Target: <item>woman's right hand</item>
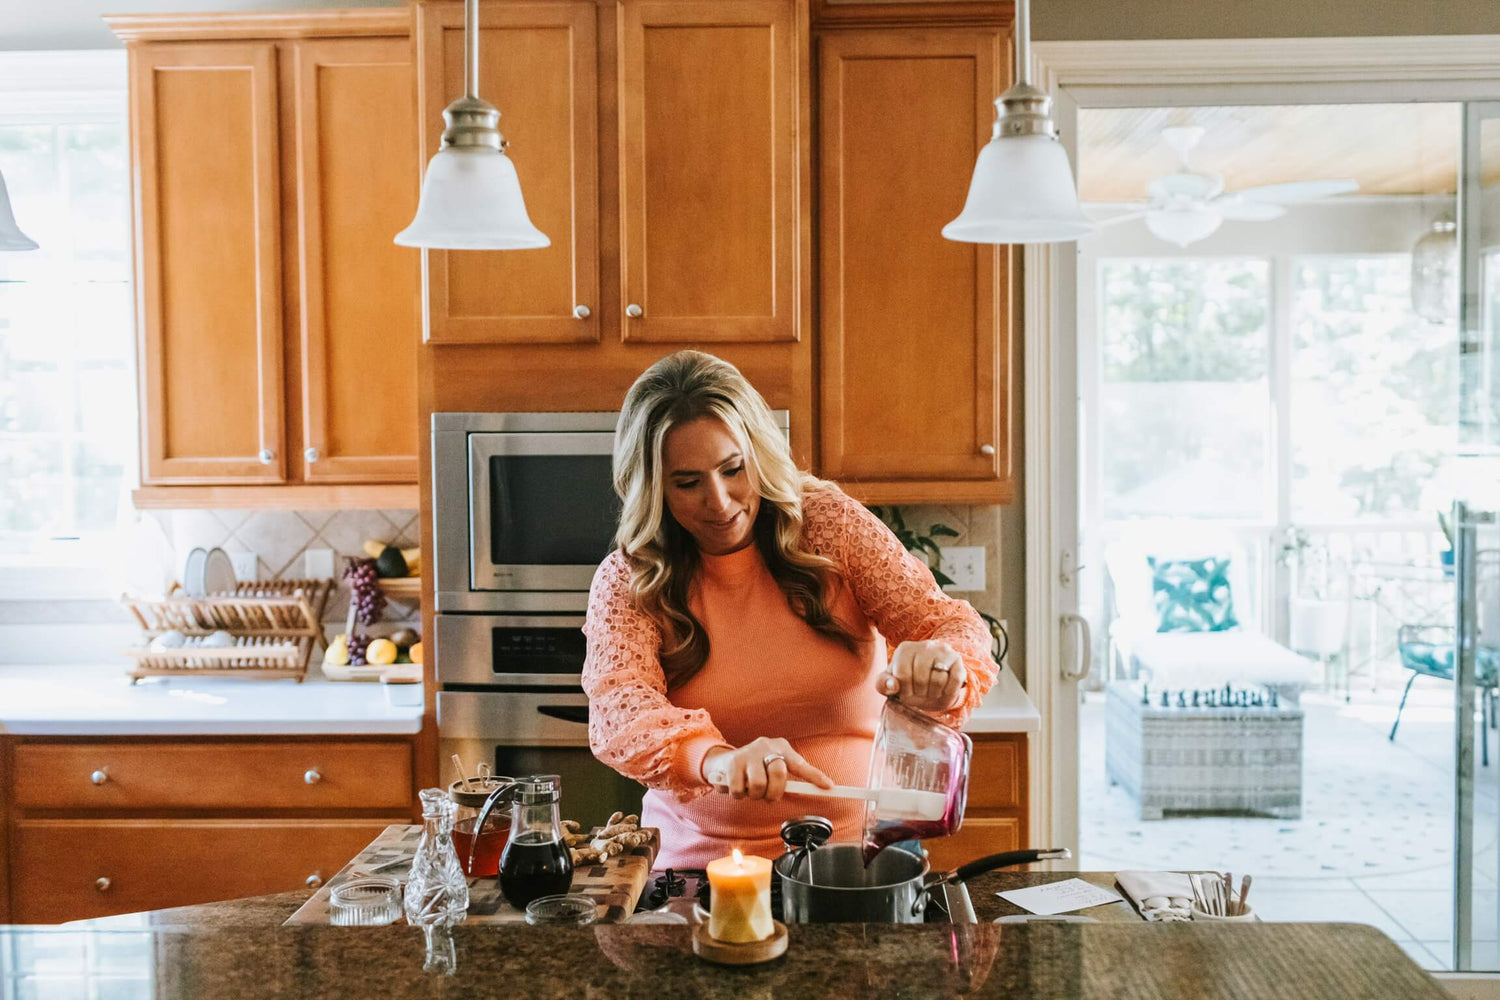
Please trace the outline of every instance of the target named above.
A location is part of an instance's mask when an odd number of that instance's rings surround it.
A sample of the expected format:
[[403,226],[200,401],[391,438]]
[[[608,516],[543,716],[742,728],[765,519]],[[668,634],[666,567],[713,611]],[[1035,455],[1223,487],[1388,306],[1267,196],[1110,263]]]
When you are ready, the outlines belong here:
[[806,761],[785,739],[761,737],[739,748],[718,747],[706,754],[701,765],[701,774],[709,784],[727,788],[735,799],[751,798],[777,801],[784,795],[787,778],[793,777],[808,781],[827,789],[836,784],[823,772]]

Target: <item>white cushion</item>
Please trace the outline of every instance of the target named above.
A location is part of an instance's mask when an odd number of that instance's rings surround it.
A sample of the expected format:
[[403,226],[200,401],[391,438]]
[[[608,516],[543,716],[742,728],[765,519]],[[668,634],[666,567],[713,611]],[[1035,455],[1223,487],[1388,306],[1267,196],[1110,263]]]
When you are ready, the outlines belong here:
[[1264,636],[1254,632],[1236,631],[1156,633],[1139,636],[1133,644],[1131,651],[1141,670],[1142,677],[1154,688],[1217,688],[1226,684],[1247,685],[1309,686],[1318,682],[1320,671],[1318,665]]

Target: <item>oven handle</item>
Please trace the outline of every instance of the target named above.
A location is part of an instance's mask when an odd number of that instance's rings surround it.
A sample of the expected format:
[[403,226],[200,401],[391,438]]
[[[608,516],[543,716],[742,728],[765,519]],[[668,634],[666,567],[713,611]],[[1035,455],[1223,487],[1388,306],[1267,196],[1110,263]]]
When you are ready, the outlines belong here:
[[589,711],[588,706],[539,705],[535,708],[539,714],[564,721],[587,724],[589,720]]

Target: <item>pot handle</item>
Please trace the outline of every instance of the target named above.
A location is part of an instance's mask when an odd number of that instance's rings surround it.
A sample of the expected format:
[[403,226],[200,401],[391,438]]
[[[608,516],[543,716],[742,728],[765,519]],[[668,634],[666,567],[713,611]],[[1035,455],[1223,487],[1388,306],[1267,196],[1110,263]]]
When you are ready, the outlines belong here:
[[938,879],[933,885],[952,883],[960,883],[979,875],[999,868],[1032,863],[1042,860],[1071,858],[1071,852],[1067,849],[1032,849],[1003,852],[987,856],[965,864]]

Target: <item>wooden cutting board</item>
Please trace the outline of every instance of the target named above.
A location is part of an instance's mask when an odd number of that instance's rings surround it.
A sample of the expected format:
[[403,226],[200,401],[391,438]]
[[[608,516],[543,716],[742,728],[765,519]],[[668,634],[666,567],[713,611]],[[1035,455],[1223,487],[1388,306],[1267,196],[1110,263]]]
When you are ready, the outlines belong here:
[[[576,868],[569,892],[586,894],[596,899],[600,922],[620,922],[631,914],[644,890],[660,845],[659,830],[646,828],[651,837],[648,844],[627,850],[603,863]],[[283,925],[330,923],[329,899],[331,888],[360,874],[382,874],[405,880],[424,827],[417,825],[390,825],[306,902]],[[524,922],[524,914],[504,900],[497,877],[469,879],[470,899],[467,923]]]

